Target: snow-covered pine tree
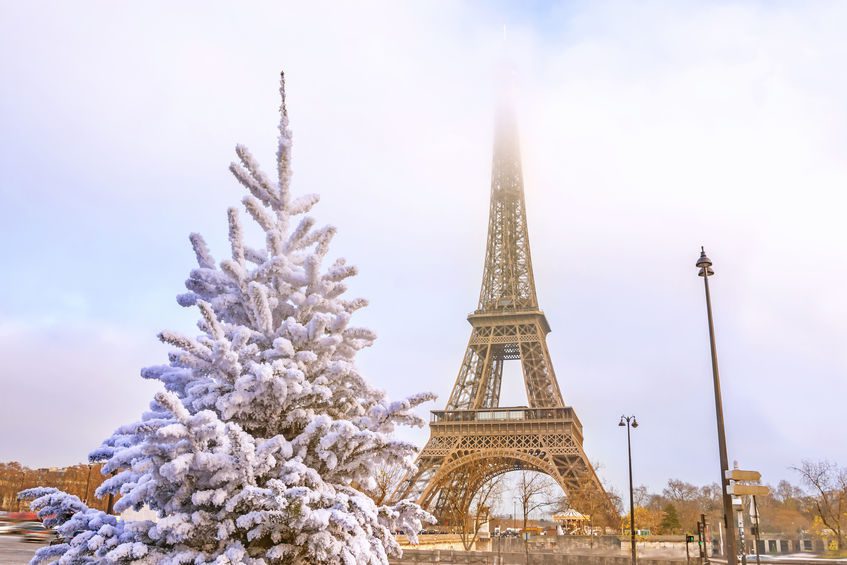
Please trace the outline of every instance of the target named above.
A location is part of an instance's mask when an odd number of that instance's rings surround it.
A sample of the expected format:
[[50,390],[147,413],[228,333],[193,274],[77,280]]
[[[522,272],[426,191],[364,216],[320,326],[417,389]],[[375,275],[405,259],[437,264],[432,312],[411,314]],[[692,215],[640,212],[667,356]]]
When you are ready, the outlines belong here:
[[295,563],[381,564],[401,552],[392,532],[399,529],[413,538],[430,516],[409,500],[380,508],[360,490],[369,488],[378,468],[388,465],[411,465],[414,445],[391,438],[396,425],[423,425],[410,409],[434,397],[425,393],[393,403],[359,374],[353,360],[357,352],[375,341],[372,331],[350,326],[352,313],[366,305],[365,299],[344,300],[345,280],[357,272],[341,258],[327,268],[321,267],[335,228],[317,226],[306,214],[319,199],[314,194],[294,199],[290,192],[292,136],[288,126],[283,76],[276,183],[265,175],[245,146],[236,146],[239,162],[231,164],[230,170],[248,192],[241,203],[265,233],[264,248],[247,247],[237,209],[228,209],[231,258],[216,263],[200,234],[190,235],[198,264],[185,283],[189,292],[178,297],[179,304],[198,309],[200,335],[193,338],[166,331],[158,337],[173,348],[167,365],[144,368],[141,376],[165,383],[140,421],[118,428],[89,459],[104,462],[103,474],[116,473],[97,490],[98,497],[120,492],[115,512],[146,506],[158,513],[158,520],[129,521],[89,508],[76,497],[54,489],[36,488],[21,493],[49,526],[55,526],[62,543],[40,549],[32,563],[268,564]]

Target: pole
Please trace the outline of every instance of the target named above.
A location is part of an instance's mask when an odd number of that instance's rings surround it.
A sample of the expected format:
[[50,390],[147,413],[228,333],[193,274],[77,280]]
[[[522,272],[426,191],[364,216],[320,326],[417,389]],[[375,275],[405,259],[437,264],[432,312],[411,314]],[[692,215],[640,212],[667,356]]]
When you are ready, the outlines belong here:
[[19,493],[23,490],[23,487],[25,479],[25,474],[26,476],[25,470],[22,470],[20,478],[19,487],[15,496],[17,500],[17,504],[16,511],[20,512],[21,501],[19,497],[18,498]]
[[630,419],[626,419],[627,427],[628,452],[629,472],[629,483],[630,505],[630,523],[631,545],[631,561],[632,565],[636,565],[636,543],[634,523],[634,503],[633,486],[632,465],[631,448],[630,425]]
[[83,499],[83,503],[87,504],[88,500],[88,496],[90,484],[92,466],[89,462],[88,467],[88,471],[86,484],[85,491]]
[[[516,515],[516,508],[517,498],[513,496],[513,510],[512,519],[513,529],[518,530],[517,526]],[[510,540],[509,544],[510,548],[514,549],[514,544]]]
[[690,564],[689,542],[689,537],[686,533],[686,560],[687,564]]
[[747,561],[746,557],[748,552],[745,535],[744,518],[743,505],[738,511],[738,519],[739,539],[739,543],[741,550],[741,561],[742,565],[747,565]]
[[709,563],[709,552],[708,548],[709,540],[707,536],[707,527],[706,518],[705,514],[701,514],[702,533],[703,543],[702,550],[703,548],[703,553],[704,563]]
[[502,531],[498,531],[498,554],[497,561],[498,565],[502,565],[501,549],[502,543]]
[[756,529],[755,534],[755,545],[756,559],[757,565],[760,565],[760,554],[759,549],[760,531],[759,516],[757,502],[754,494],[752,498],[754,511]]
[[728,461],[719,372],[709,285],[708,281],[711,263],[703,251],[698,267],[705,257],[708,262],[702,269],[705,290],[710,341],[710,349],[713,373],[713,378],[720,461],[720,483],[722,487],[722,491],[724,518],[724,526],[727,532],[725,556],[727,560],[727,565],[737,565],[737,557],[735,541],[735,527],[732,517],[732,501],[727,489],[729,482],[725,475],[728,468]]
[[525,497],[521,499],[522,504],[523,522],[523,533],[525,553],[525,564],[528,565],[529,564],[529,560],[528,539],[529,535],[527,529],[528,515],[526,505],[529,497]]
[[[110,492],[108,496],[107,506],[106,513],[108,514],[113,514],[114,497],[113,493]],[[110,476],[114,477],[117,473],[117,470],[116,470],[112,472]]]

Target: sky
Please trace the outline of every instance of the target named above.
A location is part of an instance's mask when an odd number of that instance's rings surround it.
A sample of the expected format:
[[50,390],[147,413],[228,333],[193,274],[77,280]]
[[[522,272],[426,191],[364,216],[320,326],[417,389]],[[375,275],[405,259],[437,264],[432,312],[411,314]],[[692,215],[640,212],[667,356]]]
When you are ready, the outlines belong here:
[[[200,231],[220,256],[227,250],[225,209],[241,199],[241,189],[227,171],[235,143],[245,143],[268,169],[273,167],[280,69],[286,72],[294,148],[294,191],[323,196],[313,215],[339,229],[332,251],[360,267],[350,293],[371,300],[357,320],[381,336],[359,361],[364,374],[394,399],[428,389],[440,396],[420,412],[444,407],[471,332],[465,316],[476,307],[484,257],[495,105],[504,55],[513,65],[533,260],[539,300],[553,329],[547,340],[564,399],[583,421],[586,451],[610,486],[626,491],[626,433],[617,426],[621,414],[634,414],[641,425],[633,433],[634,481],[658,492],[671,477],[702,485],[718,481],[719,466],[703,287],[694,264],[704,244],[717,274],[711,279],[730,461],[762,472],[765,483],[798,478],[791,468],[805,459],[828,459],[847,465],[841,417],[847,392],[847,260],[844,218],[847,180],[847,35],[847,5],[842,2],[648,2],[504,2],[222,3],[0,2],[0,180],[0,234],[4,243],[0,298],[0,458],[39,467],[82,462],[117,426],[138,419],[158,387],[139,378],[139,368],[164,362],[168,351],[154,337],[163,328],[193,333],[197,313],[174,302],[194,261],[187,235]],[[521,385],[512,373],[502,399],[521,403]],[[422,446],[428,431],[401,432]]]

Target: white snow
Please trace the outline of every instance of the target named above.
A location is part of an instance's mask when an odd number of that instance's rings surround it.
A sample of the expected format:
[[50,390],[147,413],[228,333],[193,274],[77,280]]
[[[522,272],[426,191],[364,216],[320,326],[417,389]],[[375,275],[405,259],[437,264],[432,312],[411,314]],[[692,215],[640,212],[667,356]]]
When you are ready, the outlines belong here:
[[336,229],[318,226],[306,214],[319,200],[315,194],[290,201],[290,139],[283,81],[276,183],[270,180],[244,146],[237,146],[238,161],[229,168],[249,193],[241,203],[265,233],[264,249],[246,246],[238,210],[227,210],[231,256],[217,264],[199,233],[189,236],[199,265],[191,271],[178,304],[199,309],[198,334],[195,338],[163,330],[159,339],[173,347],[169,364],[142,369],[142,377],[161,381],[165,385],[138,422],[122,426],[89,457],[104,462],[103,474],[117,473],[97,489],[98,496],[121,493],[114,510],[118,513],[147,508],[157,513],[157,520],[112,516],[86,507],[78,498],[52,489],[31,489],[22,493],[50,526],[55,526],[64,543],[39,550],[32,563],[308,563],[382,564],[401,551],[391,532],[399,529],[413,537],[430,516],[409,500],[379,508],[359,490],[371,483],[378,468],[389,463],[411,467],[414,447],[391,437],[396,425],[423,425],[411,410],[434,396],[423,394],[393,403],[361,377],[354,362],[358,350],[371,345],[376,336],[368,329],[349,326],[354,312],[367,304],[363,299],[344,300],[344,281],[357,272],[341,258],[325,269],[322,264]]

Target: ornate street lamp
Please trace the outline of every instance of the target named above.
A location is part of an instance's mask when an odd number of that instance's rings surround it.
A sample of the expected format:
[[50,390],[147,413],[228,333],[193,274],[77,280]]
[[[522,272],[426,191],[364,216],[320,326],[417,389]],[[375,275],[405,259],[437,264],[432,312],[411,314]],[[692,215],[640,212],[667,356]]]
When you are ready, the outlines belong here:
[[630,428],[638,428],[638,423],[634,416],[622,416],[618,425],[627,428],[628,461],[629,465],[629,483],[630,505],[630,522],[631,544],[631,561],[632,565],[636,565],[636,545],[634,521],[634,505],[633,484],[632,469],[631,446],[631,433]]
[[727,490],[729,482],[726,476],[728,469],[728,461],[720,384],[714,327],[708,278],[713,275],[712,262],[705,253],[704,248],[701,246],[701,253],[696,265],[704,281],[709,331],[716,413],[721,468],[720,473],[721,480],[724,517],[724,526],[727,532],[726,539],[725,556],[727,560],[727,565],[737,565],[735,530],[732,507],[732,499]]

